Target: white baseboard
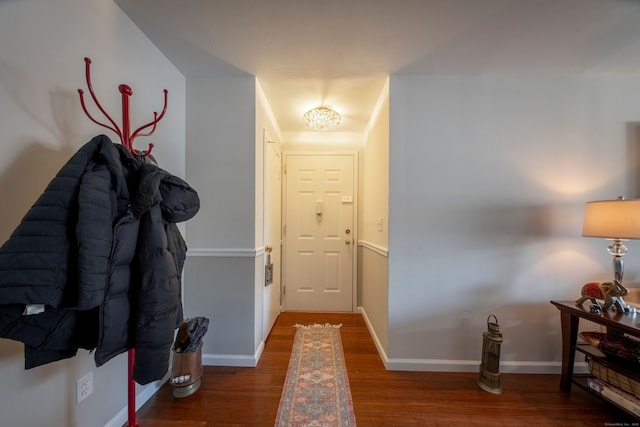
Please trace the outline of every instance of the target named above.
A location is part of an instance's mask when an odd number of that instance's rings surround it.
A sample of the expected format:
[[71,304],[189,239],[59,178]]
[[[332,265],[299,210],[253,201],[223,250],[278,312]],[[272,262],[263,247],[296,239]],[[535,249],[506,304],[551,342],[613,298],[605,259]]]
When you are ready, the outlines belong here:
[[[422,371],[445,372],[478,372],[480,363],[480,360],[457,360],[433,359],[389,358],[378,337],[363,307],[357,307],[361,313],[374,342],[379,355],[386,369],[393,371]],[[536,361],[500,361],[500,373],[544,374],[560,374],[561,370],[561,362],[557,361],[544,362]],[[574,373],[587,373],[588,369],[583,362],[576,361],[574,364]]]
[[373,340],[379,355],[385,367],[385,369],[390,370],[388,366],[388,358],[384,349],[368,317],[364,308],[362,307],[358,307],[358,310],[362,315],[368,330]]
[[[478,372],[481,360],[459,360],[437,359],[421,359],[391,358],[386,360],[385,364],[386,370],[401,371],[419,371],[442,372]],[[561,362],[516,361],[500,361],[500,373],[533,374],[559,374],[561,370]],[[576,364],[574,367],[574,373],[586,372],[586,368],[582,365]]]
[[218,366],[241,367],[256,367],[264,349],[265,341],[261,341],[254,355],[238,355],[216,354],[202,354],[202,364],[205,366]]
[[[168,375],[165,379],[151,383],[136,395],[136,411],[154,395],[169,378]],[[128,407],[125,406],[109,421],[105,425],[104,427],[120,427],[128,422]]]

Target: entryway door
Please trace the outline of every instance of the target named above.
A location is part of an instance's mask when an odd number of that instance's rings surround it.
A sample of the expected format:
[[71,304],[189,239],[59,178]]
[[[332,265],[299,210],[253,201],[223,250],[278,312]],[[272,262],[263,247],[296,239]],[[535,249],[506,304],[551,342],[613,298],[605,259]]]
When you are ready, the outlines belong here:
[[283,289],[284,309],[291,311],[334,311],[349,312],[354,311],[355,291],[356,227],[356,189],[357,153],[331,154],[306,154],[286,153],[285,158],[285,202],[283,230],[284,234],[284,272]]

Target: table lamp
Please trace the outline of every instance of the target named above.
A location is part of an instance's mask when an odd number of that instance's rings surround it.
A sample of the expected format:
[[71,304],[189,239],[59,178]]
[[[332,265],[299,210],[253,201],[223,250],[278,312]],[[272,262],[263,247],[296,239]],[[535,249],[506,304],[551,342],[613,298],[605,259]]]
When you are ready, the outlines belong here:
[[608,251],[613,257],[614,284],[624,289],[622,285],[622,279],[624,271],[623,256],[629,251],[622,241],[634,239],[640,239],[640,199],[625,199],[621,197],[614,200],[591,201],[586,203],[584,216],[582,236],[603,238],[613,241],[608,247]]

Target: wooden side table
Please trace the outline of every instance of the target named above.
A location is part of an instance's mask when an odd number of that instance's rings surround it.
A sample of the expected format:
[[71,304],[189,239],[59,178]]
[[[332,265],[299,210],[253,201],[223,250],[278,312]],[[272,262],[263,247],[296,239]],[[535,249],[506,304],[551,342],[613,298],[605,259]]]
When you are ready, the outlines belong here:
[[599,313],[591,313],[589,303],[584,303],[585,307],[578,305],[573,301],[550,301],[561,311],[562,347],[562,367],[560,387],[564,392],[570,392],[573,375],[573,370],[578,330],[579,320],[581,318],[588,320],[606,327],[608,333],[625,333],[636,337],[640,337],[640,316],[635,313],[619,313],[615,311],[610,311]]
[[[610,311],[599,313],[591,313],[590,308],[590,303],[585,302],[584,306],[578,305],[573,301],[550,301],[560,310],[562,337],[562,367],[560,381],[560,389],[569,394],[573,382],[588,390],[592,391],[587,384],[586,377],[574,378],[574,362],[576,350],[594,358],[592,347],[587,344],[578,346],[577,339],[579,322],[581,318],[605,326],[608,334],[627,334],[634,337],[640,337],[640,314],[634,313],[620,313],[616,311]],[[609,362],[610,366],[616,363]]]

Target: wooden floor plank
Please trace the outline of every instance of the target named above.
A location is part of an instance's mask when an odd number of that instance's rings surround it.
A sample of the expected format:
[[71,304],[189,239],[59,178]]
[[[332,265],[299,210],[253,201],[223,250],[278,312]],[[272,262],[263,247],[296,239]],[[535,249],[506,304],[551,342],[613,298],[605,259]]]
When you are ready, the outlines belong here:
[[502,395],[494,395],[480,389],[475,382],[478,375],[471,373],[416,372],[389,371],[385,369],[361,315],[355,314],[285,312],[280,315],[267,341],[257,368],[222,367],[205,367],[200,389],[193,395],[180,399],[172,397],[171,386],[167,383],[137,412],[139,427],[152,427],[273,426],[287,370],[295,333],[294,324],[330,323],[342,325],[341,334],[357,423],[359,427],[490,426],[592,426],[596,427],[640,425],[630,417],[578,387],[574,387],[570,396],[559,391],[559,375],[525,374],[501,374]]

